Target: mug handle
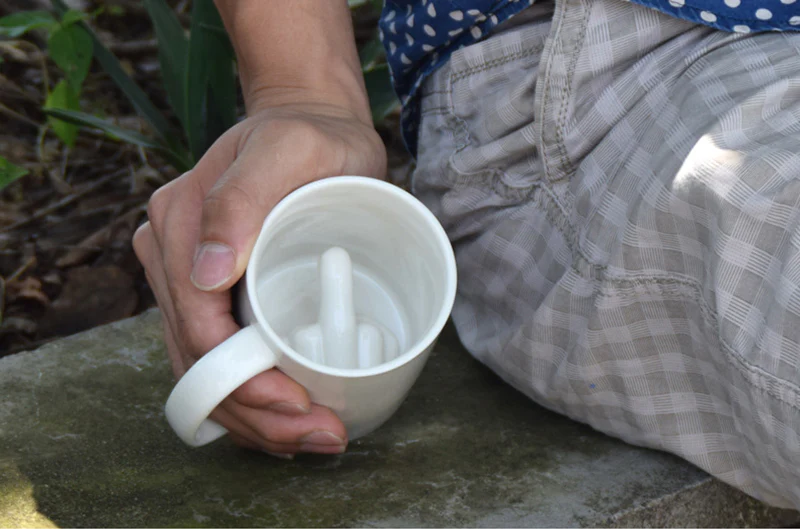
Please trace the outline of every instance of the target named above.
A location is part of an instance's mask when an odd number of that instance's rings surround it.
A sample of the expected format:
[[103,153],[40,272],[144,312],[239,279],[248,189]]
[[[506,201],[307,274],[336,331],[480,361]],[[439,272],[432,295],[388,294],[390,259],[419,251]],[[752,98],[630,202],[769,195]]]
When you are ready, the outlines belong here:
[[190,446],[197,447],[207,444],[227,434],[227,429],[207,418],[219,404],[240,386],[257,374],[275,367],[278,358],[264,341],[256,325],[250,325],[243,328],[207,353],[190,368],[177,383],[166,402],[165,413],[170,426],[183,441]]

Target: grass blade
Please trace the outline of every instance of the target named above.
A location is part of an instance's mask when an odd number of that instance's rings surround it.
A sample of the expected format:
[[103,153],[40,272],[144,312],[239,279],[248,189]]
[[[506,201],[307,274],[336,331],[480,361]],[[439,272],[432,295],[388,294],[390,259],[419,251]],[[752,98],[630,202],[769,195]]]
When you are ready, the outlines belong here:
[[[139,115],[147,121],[159,137],[174,150],[180,150],[180,142],[172,127],[166,118],[155,106],[140,87],[126,74],[117,58],[105,47],[91,28],[83,22],[76,23],[90,34],[93,42],[94,56],[126,96]],[[62,0],[50,0],[59,14],[62,15],[69,10]]]
[[226,131],[237,123],[237,78],[235,68],[235,52],[214,3],[210,1],[211,7],[210,18],[214,21],[214,26],[203,22],[202,26],[210,33],[209,37],[215,38],[217,43],[215,49],[216,55],[211,65],[210,78],[211,100],[210,98],[209,116],[218,122],[211,129],[211,138],[213,142]]
[[193,5],[191,31],[189,45],[188,70],[186,90],[187,109],[194,109],[186,114],[186,131],[191,151],[195,159],[199,159],[215,140],[236,122],[236,82],[234,68],[234,53],[215,6],[212,0],[194,0]]
[[140,133],[123,128],[90,114],[82,112],[51,108],[43,111],[50,116],[76,125],[98,129],[113,139],[137,145],[160,154],[181,173],[191,169],[192,163],[184,153],[177,152],[170,147]]
[[97,38],[94,34],[90,33],[94,43],[94,55],[97,60],[126,96],[138,114],[146,120],[152,127],[155,133],[166,142],[172,145],[180,145],[179,140],[172,127],[164,115],[158,110],[145,93],[125,72],[117,59]]
[[158,50],[161,74],[170,104],[181,123],[186,127],[186,100],[185,96],[187,73],[188,41],[177,17],[171,7],[163,0],[144,0],[144,5],[153,24],[158,43]]

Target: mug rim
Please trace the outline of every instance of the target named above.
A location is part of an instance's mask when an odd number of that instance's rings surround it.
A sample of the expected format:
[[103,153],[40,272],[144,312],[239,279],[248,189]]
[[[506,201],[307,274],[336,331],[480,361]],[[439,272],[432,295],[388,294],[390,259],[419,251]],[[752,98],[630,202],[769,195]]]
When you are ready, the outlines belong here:
[[[453,248],[443,227],[430,210],[410,193],[392,183],[370,177],[346,175],[328,177],[303,185],[285,196],[270,212],[265,219],[249,260],[245,275],[247,296],[260,331],[266,333],[270,341],[269,346],[275,345],[279,351],[273,351],[278,357],[276,367],[281,367],[280,356],[287,355],[295,362],[315,372],[342,378],[362,378],[378,375],[398,368],[414,359],[426,350],[439,336],[450,316],[454,304],[457,286],[457,270]],[[369,368],[337,368],[314,362],[297,352],[284,340],[275,331],[268,323],[259,304],[256,289],[257,270],[262,248],[265,243],[264,235],[281,216],[284,210],[308,194],[316,192],[323,188],[345,184],[387,191],[402,200],[418,214],[433,228],[433,235],[437,244],[445,257],[445,284],[444,295],[440,309],[428,331],[404,353],[389,361]]]

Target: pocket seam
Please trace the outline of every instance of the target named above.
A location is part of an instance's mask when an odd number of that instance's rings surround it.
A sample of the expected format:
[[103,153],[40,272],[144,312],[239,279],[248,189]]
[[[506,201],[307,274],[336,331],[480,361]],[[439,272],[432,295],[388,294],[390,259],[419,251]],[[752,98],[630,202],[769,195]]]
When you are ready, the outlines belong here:
[[505,172],[497,168],[489,168],[473,173],[463,173],[455,168],[454,157],[472,144],[468,126],[465,121],[456,114],[453,100],[454,84],[473,75],[484,72],[511,62],[543,51],[545,44],[543,43],[523,50],[502,56],[472,67],[461,70],[452,69],[448,72],[447,89],[443,91],[435,91],[429,92],[445,95],[447,99],[447,107],[438,107],[426,110],[429,112],[434,111],[445,115],[448,121],[453,123],[449,126],[455,140],[455,150],[447,159],[446,179],[450,185],[466,185],[470,182],[481,181],[491,186],[494,191],[504,198],[521,200],[530,195],[537,183],[534,181],[527,185],[518,187],[508,185],[503,178]]
[[487,61],[481,64],[463,70],[455,71],[451,70],[450,74],[451,82],[454,83],[472,75],[478,73],[488,70],[506,63],[532,54],[542,50],[544,48],[544,44],[536,46]]
[[545,172],[549,181],[553,183],[563,180],[568,180],[575,172],[576,168],[567,151],[566,144],[566,125],[568,114],[569,100],[572,94],[572,83],[588,31],[588,23],[592,10],[581,1],[585,11],[583,19],[580,24],[580,32],[571,50],[563,55],[569,55],[571,59],[566,72],[566,81],[560,95],[560,106],[558,120],[556,124],[555,139],[558,149],[558,171],[563,173],[560,175],[552,175],[549,165],[545,161]]

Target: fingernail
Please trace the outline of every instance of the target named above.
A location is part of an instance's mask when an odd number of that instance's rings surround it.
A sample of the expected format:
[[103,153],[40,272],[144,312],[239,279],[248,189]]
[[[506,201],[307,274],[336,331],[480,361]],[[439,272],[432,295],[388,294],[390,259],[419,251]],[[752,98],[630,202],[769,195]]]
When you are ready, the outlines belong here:
[[305,443],[300,446],[300,452],[323,454],[339,454],[344,453],[346,449],[346,445],[323,445],[317,444]]
[[194,261],[193,269],[191,275],[191,280],[198,289],[206,291],[214,289],[227,281],[233,273],[235,266],[235,253],[232,248],[224,244],[218,243],[204,243],[197,249]]
[[282,459],[289,460],[293,460],[295,456],[294,454],[288,453],[280,453],[263,450],[263,452],[268,454],[269,455]]
[[306,415],[310,413],[310,408],[309,408],[297,403],[285,402],[278,402],[270,405],[267,409],[274,412],[290,416]]
[[329,431],[316,430],[308,434],[299,441],[303,444],[324,445],[326,446],[337,445],[344,445],[345,441],[343,439]]

